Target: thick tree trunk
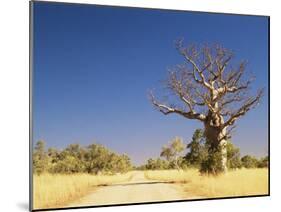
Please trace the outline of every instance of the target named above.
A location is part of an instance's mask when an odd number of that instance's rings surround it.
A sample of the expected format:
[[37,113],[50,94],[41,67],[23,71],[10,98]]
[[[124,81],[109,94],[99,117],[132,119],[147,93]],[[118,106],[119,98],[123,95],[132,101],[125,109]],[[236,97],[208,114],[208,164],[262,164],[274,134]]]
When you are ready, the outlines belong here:
[[214,172],[217,173],[222,172],[226,172],[227,170],[227,140],[225,139],[226,133],[226,129],[222,130],[218,127],[210,126],[209,124],[205,124],[205,134],[207,141],[209,145],[209,157],[211,157],[215,155],[215,154],[219,155],[219,159],[220,167],[210,167],[210,172]]

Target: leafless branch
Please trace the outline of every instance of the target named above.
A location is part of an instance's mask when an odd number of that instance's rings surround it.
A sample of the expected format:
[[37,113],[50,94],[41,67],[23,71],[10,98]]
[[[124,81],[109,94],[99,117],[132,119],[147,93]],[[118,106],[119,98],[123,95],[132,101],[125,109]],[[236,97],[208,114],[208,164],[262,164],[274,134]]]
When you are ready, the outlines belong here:
[[192,119],[196,119],[202,121],[204,121],[206,117],[205,116],[205,115],[193,112],[194,111],[187,111],[187,112],[180,109],[175,108],[170,106],[168,106],[164,104],[162,104],[157,101],[151,91],[150,95],[150,99],[153,105],[161,112],[165,115],[167,115],[171,113],[175,113],[185,117],[185,118]]
[[252,108],[256,106],[259,102],[263,94],[264,90],[263,89],[259,91],[255,97],[249,97],[248,99],[235,113],[231,114],[230,118],[224,123],[223,128],[229,126],[233,125],[238,118],[244,115]]
[[192,45],[185,47],[182,40],[176,41],[176,48],[180,54],[184,59],[184,64],[177,66],[170,71],[168,78],[165,82],[165,86],[176,98],[177,103],[185,106],[181,108],[158,102],[151,92],[150,99],[153,105],[161,112],[166,115],[173,113],[183,116],[189,119],[196,119],[204,122],[205,127],[209,125],[221,130],[227,128],[227,132],[225,136],[230,136],[231,130],[228,129],[232,128],[237,119],[245,115],[248,111],[256,106],[262,97],[263,91],[259,91],[255,96],[250,95],[249,91],[252,80],[248,75],[245,75],[246,67],[246,61],[240,62],[237,66],[233,66],[231,62],[234,57],[234,53],[230,50],[226,49],[219,45]]

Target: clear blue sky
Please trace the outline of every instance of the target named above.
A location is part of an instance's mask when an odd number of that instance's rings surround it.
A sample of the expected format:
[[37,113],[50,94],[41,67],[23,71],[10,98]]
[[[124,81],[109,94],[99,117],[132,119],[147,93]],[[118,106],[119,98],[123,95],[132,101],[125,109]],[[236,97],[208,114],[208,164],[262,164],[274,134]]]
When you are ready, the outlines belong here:
[[252,88],[265,87],[266,93],[260,105],[237,122],[237,128],[233,136],[233,143],[241,148],[242,155],[249,153],[258,156],[267,155],[268,131],[267,101],[268,63],[267,47],[268,41],[268,25],[267,18],[263,17],[229,15],[126,8],[100,7],[88,5],[77,5],[35,2],[34,13],[34,93],[33,98],[34,114],[34,141],[41,139],[45,140],[48,147],[64,148],[71,143],[78,143],[85,145],[95,142],[101,143],[119,153],[127,153],[135,164],[140,164],[150,157],[158,157],[162,146],[176,136],[184,137],[185,142],[190,141],[192,134],[196,128],[203,127],[199,122],[185,119],[176,115],[164,116],[153,108],[147,98],[148,89],[153,88],[161,89],[160,80],[164,80],[167,75],[167,69],[183,61],[174,48],[174,40],[180,37],[184,37],[186,43],[219,43],[235,51],[237,59],[245,59],[249,60],[248,70],[255,74],[257,78]]

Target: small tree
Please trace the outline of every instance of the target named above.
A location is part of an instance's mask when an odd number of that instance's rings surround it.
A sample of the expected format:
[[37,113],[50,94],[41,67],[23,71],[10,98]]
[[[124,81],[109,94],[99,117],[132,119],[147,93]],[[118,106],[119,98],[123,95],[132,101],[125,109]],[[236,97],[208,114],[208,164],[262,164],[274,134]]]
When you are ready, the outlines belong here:
[[40,174],[46,171],[47,171],[48,163],[48,159],[47,155],[45,151],[45,142],[41,140],[39,140],[36,144],[34,148],[33,155],[33,172],[37,174]]
[[109,165],[111,152],[106,148],[103,146],[99,144],[92,144],[88,146],[87,149],[85,156],[85,160],[86,170],[90,173],[98,174],[99,173],[107,170]]
[[249,155],[245,155],[245,156],[241,158],[242,163],[243,167],[248,168],[256,168],[258,164],[258,160],[254,157]]
[[83,160],[83,158],[85,154],[85,150],[78,144],[70,144],[70,146],[69,144],[65,150],[68,154],[74,157],[78,160]]
[[83,172],[84,170],[84,164],[82,163],[73,156],[68,154],[69,155],[65,155],[63,159],[58,161],[52,168],[50,171],[54,173],[60,173],[69,174]]
[[258,162],[258,168],[267,168],[268,166],[268,156],[261,158]]
[[205,158],[207,157],[207,151],[205,145],[205,140],[204,133],[202,129],[196,129],[194,133],[193,132],[192,141],[188,144],[187,145],[188,153],[186,154],[185,159],[190,165],[194,166],[199,167],[204,159]]
[[55,148],[49,148],[47,152],[48,158],[49,158],[49,162],[52,164],[57,163],[60,159],[60,152]]
[[[209,166],[217,167],[212,171],[213,174],[217,172],[218,169],[219,171],[220,165],[220,156],[218,152],[210,152],[208,151],[213,150],[208,146],[210,145],[207,141],[203,131],[202,129],[196,129],[193,135],[192,140],[187,146],[188,152],[184,158],[190,165],[196,166],[200,167],[201,172],[205,172],[210,173]],[[229,169],[240,168],[242,166],[240,158],[240,152],[239,148],[235,147],[228,139],[227,146],[227,166]],[[210,158],[209,154],[213,155]]]
[[160,156],[165,158],[166,160],[170,162],[173,157],[173,152],[171,148],[167,146],[163,146],[162,149],[161,154],[160,152]]
[[145,169],[152,170],[159,170],[168,169],[169,167],[169,162],[165,161],[167,160],[162,160],[159,158],[155,159],[149,158],[151,159],[148,159],[146,164],[145,165]]
[[168,146],[163,146],[162,150],[160,154],[160,156],[166,158],[169,162],[174,161],[174,163],[175,167],[179,170],[180,169],[179,164],[179,157],[182,152],[183,152],[184,148],[184,144],[181,138],[177,137],[175,137]]
[[236,147],[229,141],[228,140],[227,147],[227,164],[228,168],[233,169],[240,168],[242,167],[242,163],[240,157],[240,149]]
[[112,153],[108,164],[107,169],[113,173],[122,173],[126,172],[132,168],[131,161],[130,163],[130,159],[126,154],[120,155],[118,155],[114,153]]
[[149,170],[156,170],[157,169],[156,164],[154,159],[150,158],[146,161],[148,162],[145,164],[145,168]]

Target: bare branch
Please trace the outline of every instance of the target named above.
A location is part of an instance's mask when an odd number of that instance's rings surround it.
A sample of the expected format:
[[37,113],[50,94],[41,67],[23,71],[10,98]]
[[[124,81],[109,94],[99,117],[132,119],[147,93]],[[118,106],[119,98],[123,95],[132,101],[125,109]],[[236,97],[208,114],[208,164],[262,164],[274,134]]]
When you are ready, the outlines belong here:
[[225,136],[223,139],[228,139],[231,133],[231,129],[238,118],[245,115],[248,111],[256,106],[262,97],[263,91],[259,91],[257,95],[253,96],[249,94],[250,85],[252,81],[252,78],[244,79],[246,63],[244,60],[236,66],[230,65],[235,54],[230,50],[226,49],[219,45],[191,45],[187,47],[183,47],[183,40],[176,42],[176,48],[180,54],[184,59],[183,65],[177,65],[170,73],[165,83],[165,88],[167,88],[176,99],[177,107],[173,105],[158,102],[151,92],[150,97],[151,101],[155,108],[165,115],[174,113],[189,119],[196,119],[204,122],[205,128],[209,128],[210,132],[220,134],[217,138]]
[[233,70],[229,71],[229,73],[225,80],[228,84],[228,86],[234,86],[238,83],[245,71],[246,63],[246,61],[242,61],[239,65],[238,70]]
[[242,102],[240,101],[244,100],[244,96],[238,95],[234,95],[236,96],[232,96],[229,98],[227,98],[222,101],[220,107],[224,108],[228,105],[235,102]]
[[206,102],[210,105],[208,101],[207,102],[207,97],[201,95],[202,92],[198,91],[198,86],[195,85],[197,84],[191,81],[193,80],[190,80],[190,74],[193,74],[188,71],[188,70],[184,69],[184,67],[179,66],[177,67],[181,70],[175,71],[171,71],[170,70],[168,79],[166,82],[167,88],[171,90],[173,94],[177,95],[180,99],[189,109],[189,111],[194,112],[195,108],[195,106],[199,106],[203,107],[206,106]]
[[[194,47],[192,47],[188,49],[183,47],[181,42],[180,42],[177,44],[177,48],[179,52],[187,61],[189,63],[193,66],[193,77],[196,82],[199,83],[203,85],[210,90],[212,90],[212,89],[211,85],[207,82],[203,73],[208,67],[210,64],[205,67],[201,70],[193,58],[197,56],[199,54],[195,51]],[[200,81],[196,76],[197,73],[200,77]],[[189,54],[190,50],[192,52]]]
[[249,86],[251,82],[251,80],[248,80],[247,82],[242,85],[238,86],[233,86],[229,88],[227,88],[227,92],[234,93],[238,91],[247,89]]
[[187,112],[179,109],[168,106],[164,104],[158,103],[158,102],[153,95],[151,91],[150,95],[150,99],[153,105],[161,112],[165,115],[167,115],[171,113],[175,113],[185,117],[185,118],[192,119],[196,119],[202,121],[204,121],[206,117],[205,116],[205,115],[197,113],[190,111]]
[[240,117],[244,115],[252,108],[256,106],[259,102],[262,96],[264,91],[262,90],[261,89],[255,97],[251,97],[233,114],[231,114],[229,119],[223,124],[223,128],[234,124],[236,120]]

